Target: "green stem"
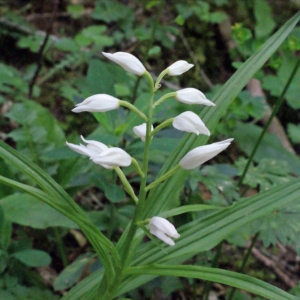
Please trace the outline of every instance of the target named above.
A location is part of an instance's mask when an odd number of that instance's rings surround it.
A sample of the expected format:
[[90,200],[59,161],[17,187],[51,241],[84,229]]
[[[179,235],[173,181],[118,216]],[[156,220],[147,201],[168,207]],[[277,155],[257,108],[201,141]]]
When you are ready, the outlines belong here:
[[64,267],[65,269],[68,266],[69,262],[68,263],[68,258],[66,252],[66,248],[65,250],[64,244],[62,240],[61,235],[58,228],[53,228],[53,231],[55,238],[56,245],[61,259]]
[[132,162],[135,168],[139,175],[143,178],[145,175],[141,169],[138,162],[137,161],[137,160],[132,157]]
[[[219,259],[221,255],[223,243],[223,240],[217,247],[217,251],[212,262],[211,266],[214,268],[216,268],[217,267],[219,263]],[[205,284],[202,299],[207,300],[208,300],[209,294],[212,284],[211,282],[206,281]]]
[[173,92],[169,93],[163,96],[153,104],[153,109],[157,106],[159,105],[167,99],[171,97],[175,97],[176,96],[176,92]]
[[157,179],[146,187],[145,190],[148,191],[152,188],[156,186],[170,177],[178,170],[181,168],[179,164],[178,164],[175,166],[170,170],[163,175],[159,178]]
[[154,90],[155,91],[157,91],[160,87],[160,82],[164,76],[168,73],[168,69],[165,69],[165,70],[161,72],[157,79],[155,83]]
[[[257,232],[252,240],[250,247],[249,247],[245,257],[244,257],[241,268],[239,269],[239,273],[244,273],[244,270],[247,262],[249,258],[253,248],[259,236],[259,231],[258,234]],[[227,300],[231,300],[233,298],[236,288],[233,288]]]
[[164,128],[168,126],[173,123],[174,118],[171,118],[163,122],[159,125],[156,127],[155,128],[151,133],[152,137],[153,136],[159,131]]
[[129,108],[129,109],[137,114],[147,122],[148,119],[147,118],[144,113],[140,111],[140,110],[130,103],[126,101],[122,100],[119,100],[119,104],[122,106]]
[[284,100],[284,97],[300,65],[300,59],[299,59],[296,64],[280,96],[277,100],[272,112],[257,141],[252,151],[245,167],[241,176],[239,180],[238,185],[242,184],[248,170],[256,152],[260,144],[260,143],[264,136],[272,121],[274,117],[277,113]]
[[114,169],[118,175],[120,179],[121,180],[124,187],[127,192],[135,202],[137,204],[139,200],[138,199],[135,194],[132,187],[128,181],[122,170],[118,167],[115,167]]
[[107,289],[105,293],[106,299],[111,299],[116,292],[121,281],[122,281],[124,269],[127,267],[128,263],[129,255],[131,251],[132,243],[138,227],[137,223],[141,221],[141,217],[143,212],[146,198],[146,189],[148,166],[151,142],[152,138],[151,133],[151,126],[153,110],[152,105],[153,105],[154,89],[154,85],[153,80],[149,72],[147,72],[143,75],[148,79],[150,87],[151,93],[148,116],[146,133],[144,153],[142,171],[144,175],[141,180],[139,195],[136,207],[133,218],[130,224],[129,229],[122,248],[120,255],[121,259],[121,263],[120,268],[117,272],[113,285]]

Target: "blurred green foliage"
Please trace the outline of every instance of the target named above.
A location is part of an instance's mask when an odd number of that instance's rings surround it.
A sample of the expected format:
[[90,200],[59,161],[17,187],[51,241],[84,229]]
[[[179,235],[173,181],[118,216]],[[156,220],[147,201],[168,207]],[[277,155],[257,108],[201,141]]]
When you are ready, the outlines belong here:
[[[73,106],[92,94],[106,93],[134,103],[142,112],[147,109],[147,85],[117,66],[106,62],[100,52],[130,51],[142,60],[148,57],[147,68],[156,76],[173,61],[184,59],[195,64],[195,71],[180,80],[176,78],[163,83],[161,94],[179,87],[196,85],[211,97],[218,89],[241,63],[247,59],[296,9],[291,3],[284,3],[285,11],[276,9],[276,4],[266,0],[244,1],[213,0],[205,1],[195,0],[179,1],[160,7],[164,1],[135,1],[100,0],[96,1],[66,1],[65,6],[58,8],[56,21],[42,54],[39,53],[46,36],[47,25],[52,19],[35,20],[40,10],[51,15],[53,7],[39,6],[37,2],[8,2],[0,5],[0,101],[3,117],[0,121],[2,138],[45,170],[74,197],[78,200],[96,226],[114,240],[127,224],[132,212],[132,204],[118,184],[116,177],[105,171],[99,175],[99,168],[66,148],[65,141],[78,142],[80,134],[113,146],[121,146],[140,161],[144,144],[133,134],[132,127],[140,123],[136,115],[123,109],[105,114],[95,113],[91,119],[86,114],[74,115],[70,111]],[[283,89],[299,55],[300,45],[300,27],[297,27],[263,69],[255,75],[261,82],[267,98],[252,96],[246,89],[234,100],[216,131],[212,133],[212,141],[224,136],[234,136],[237,146],[230,158],[222,157],[212,166],[205,166],[200,170],[191,173],[186,183],[186,189],[178,201],[187,204],[208,203],[224,206],[240,200],[240,189],[236,180],[243,170],[246,163],[244,156],[249,154],[261,131],[259,121],[264,117],[266,104],[272,105]],[[60,228],[77,228],[74,224],[49,207],[28,196],[1,186],[0,214],[0,299],[59,299],[41,283],[41,278],[30,282],[27,275],[31,267],[50,265],[50,257],[46,252],[33,248],[35,237],[25,228],[44,229],[57,226],[61,232],[60,242],[47,232],[47,244],[62,242],[68,231]],[[299,174],[300,162],[297,156],[287,151],[276,137],[267,135],[263,141],[246,176],[243,188],[258,192],[287,181]],[[300,230],[298,205],[289,206],[258,221],[253,225],[254,231],[241,228],[234,238],[227,239],[234,244],[243,245],[257,230],[265,247],[276,244],[291,245],[300,253],[298,237]],[[151,147],[149,180],[155,178],[169,154],[178,144],[183,134],[173,129],[165,129],[158,134]],[[300,120],[296,110],[300,108],[300,71],[299,69],[285,98],[292,117],[286,116],[282,121],[293,144],[300,144]],[[55,291],[65,290],[75,284],[81,277],[85,267],[93,260],[93,255],[88,252],[76,258],[67,268],[57,267],[62,272],[56,279],[54,286]],[[184,111],[183,105],[170,98],[156,109],[155,125]],[[178,279],[158,278],[159,284],[167,295],[184,287]],[[0,174],[30,183],[30,180],[6,163],[0,160]],[[233,48],[226,47],[226,37],[221,34],[227,20],[231,25],[230,39],[234,44]],[[131,167],[125,170],[133,185],[137,182],[137,175]],[[83,250],[73,244],[64,246],[66,254]],[[142,289],[149,295],[157,282],[152,282]],[[234,299],[249,299],[248,295],[236,294]],[[207,264],[207,257],[199,256],[199,264]],[[183,223],[186,218],[194,219],[195,214],[177,219]],[[28,97],[30,86],[34,82],[32,97]],[[216,85],[207,87],[207,78]],[[15,224],[25,226],[21,233]],[[191,107],[197,114],[200,108]],[[38,70],[40,60],[43,66]]]

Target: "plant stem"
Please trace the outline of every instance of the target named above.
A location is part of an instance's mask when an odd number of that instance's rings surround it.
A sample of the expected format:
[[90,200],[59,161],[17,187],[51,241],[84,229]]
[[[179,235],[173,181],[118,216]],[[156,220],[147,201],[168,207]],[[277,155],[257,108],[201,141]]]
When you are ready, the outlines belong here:
[[153,104],[153,108],[154,108],[163,102],[167,99],[171,97],[175,97],[176,96],[176,92],[171,92],[167,94],[166,94],[163,96]]
[[280,96],[277,100],[272,112],[259,137],[250,155],[246,165],[238,183],[239,187],[242,184],[248,170],[256,152],[260,144],[260,143],[264,136],[272,121],[274,117],[277,113],[284,100],[284,97],[300,65],[300,60],[299,58],[286,84]]
[[[250,247],[249,247],[245,257],[244,257],[241,268],[239,269],[239,273],[244,273],[244,269],[249,258],[253,248],[259,236],[259,232],[257,233],[256,233],[252,240]],[[233,298],[236,288],[233,288],[227,300],[231,300]]]
[[56,245],[61,259],[64,267],[65,268],[67,267],[69,263],[68,260],[65,247],[64,248],[64,244],[62,240],[61,235],[58,228],[53,228],[53,231],[55,238]]
[[[141,216],[143,211],[147,193],[146,188],[148,167],[150,148],[152,138],[151,133],[151,126],[153,111],[152,104],[153,106],[154,90],[154,83],[152,77],[147,71],[144,75],[148,79],[150,87],[151,95],[150,99],[148,116],[146,126],[147,124],[145,143],[143,163],[142,168],[142,172],[144,175],[141,179],[140,189],[133,218],[132,220],[120,254],[121,259],[121,263],[120,268],[116,270],[116,274],[114,279],[114,283],[109,287],[105,288],[104,296],[102,295],[98,295],[104,299],[109,300],[113,298],[114,294],[117,292],[119,284],[122,281],[124,269],[127,267],[129,255],[131,251],[132,242],[134,238],[136,231],[138,227],[137,223],[141,220]],[[105,285],[102,281],[102,287]],[[116,171],[120,168],[115,168]],[[101,293],[100,289],[98,293]]]
[[[215,255],[211,265],[213,268],[218,266],[218,262],[221,255],[223,243],[223,240],[217,247],[217,251]],[[212,283],[207,281],[205,283],[202,299],[204,300],[208,300],[210,290],[211,290]]]
[[174,118],[171,118],[163,122],[156,127],[155,128],[151,133],[152,137],[153,136],[159,131],[164,128],[168,126],[173,123]]

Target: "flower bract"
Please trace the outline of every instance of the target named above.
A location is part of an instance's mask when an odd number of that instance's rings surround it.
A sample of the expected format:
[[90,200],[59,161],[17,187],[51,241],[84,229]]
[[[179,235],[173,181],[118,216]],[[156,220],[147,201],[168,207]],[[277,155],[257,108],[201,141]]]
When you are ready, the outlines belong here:
[[76,113],[87,111],[88,112],[104,112],[116,109],[120,106],[119,101],[118,99],[112,96],[105,94],[97,94],[87,98],[82,102],[76,105],[76,106],[72,111]]
[[[133,130],[136,135],[141,138],[142,141],[145,142],[146,134],[146,130],[147,126],[146,123],[144,123],[138,126],[133,127]],[[151,131],[153,131],[153,125],[151,125]]]
[[210,132],[209,131],[203,122],[198,115],[191,111],[187,111],[183,113],[182,113],[173,119],[173,127],[181,131],[195,133],[196,135],[203,134],[210,136]]
[[183,157],[179,163],[180,166],[184,169],[189,170],[198,167],[202,164],[215,156],[228,147],[233,139],[227,139],[227,140],[215,143],[208,145],[198,147],[194,149],[189,152]]
[[121,149],[116,147],[106,149],[99,154],[91,157],[91,160],[95,163],[100,165],[107,169],[111,169],[115,167],[125,167],[129,166],[132,162],[132,158],[131,157],[128,153]]
[[173,76],[181,75],[183,73],[187,71],[194,66],[193,64],[189,64],[189,63],[183,60],[180,60],[174,63],[170,66],[167,69],[168,72],[167,73],[168,75]]
[[133,55],[125,52],[120,52],[112,53],[114,54],[102,52],[103,55],[109,59],[113,61],[122,67],[126,71],[140,76],[144,74],[146,71],[145,67],[143,65],[140,60]]
[[175,242],[170,238],[179,238],[180,236],[177,231],[173,224],[171,223],[166,219],[156,216],[151,218],[149,225],[150,229],[150,233],[152,234],[167,244],[171,246],[175,246]]
[[200,104],[210,106],[215,106],[215,104],[206,98],[204,94],[200,91],[194,88],[186,88],[176,92],[176,94],[175,98],[180,102],[187,104]]

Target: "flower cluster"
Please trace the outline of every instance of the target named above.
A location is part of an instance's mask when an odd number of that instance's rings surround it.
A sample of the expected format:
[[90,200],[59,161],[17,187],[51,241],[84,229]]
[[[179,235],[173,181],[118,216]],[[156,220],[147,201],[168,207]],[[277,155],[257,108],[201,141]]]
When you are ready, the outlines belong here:
[[[123,105],[139,115],[145,122],[133,128],[134,133],[149,147],[151,140],[156,133],[163,128],[172,124],[175,129],[186,132],[193,133],[197,135],[203,134],[210,137],[210,132],[198,115],[191,111],[186,111],[175,117],[167,120],[154,128],[151,122],[152,112],[148,117],[141,111],[133,105],[126,101],[118,99],[106,94],[97,94],[87,98],[81,103],[77,104],[72,111],[76,113],[87,112],[105,112],[116,109]],[[87,156],[95,163],[107,169],[115,169],[122,181],[126,190],[138,205],[139,199],[136,197],[132,188],[119,167],[126,167],[133,164],[137,171],[142,177],[146,176],[136,160],[123,150],[116,147],[109,147],[99,141],[87,140],[80,136],[86,144],[75,145],[67,142],[67,146],[72,150],[80,154]],[[194,66],[185,61],[181,60],[174,63],[163,71],[158,77],[154,84],[151,76],[139,59],[129,53],[119,52],[112,54],[103,52],[104,56],[119,65],[128,72],[140,76],[144,75],[148,78],[153,94],[160,86],[160,82],[165,75],[174,76],[179,76]],[[195,148],[186,154],[180,161],[176,167],[172,169],[145,188],[145,192],[165,180],[180,168],[188,170],[198,167],[224,150],[230,145],[232,138],[227,140]],[[167,99],[172,97],[181,103],[190,104],[196,104],[210,106],[215,106],[215,104],[206,98],[202,92],[194,88],[186,88],[175,92],[168,93],[163,96],[154,103],[151,102],[150,110],[153,110],[157,106]],[[175,243],[172,239],[181,237],[170,222],[163,218],[155,216],[151,218],[149,223],[150,233],[169,245],[174,247]]]

